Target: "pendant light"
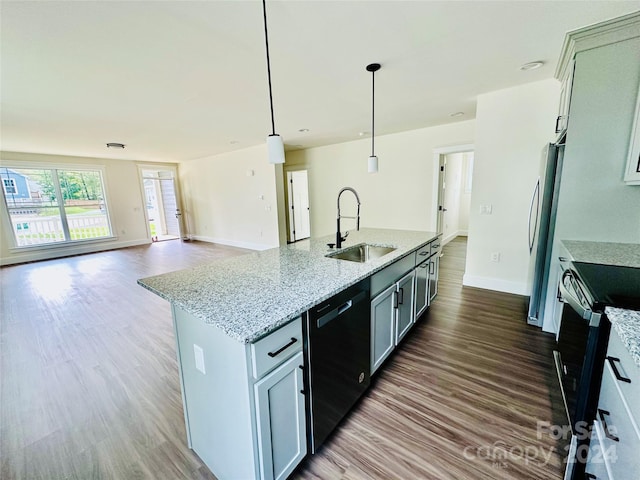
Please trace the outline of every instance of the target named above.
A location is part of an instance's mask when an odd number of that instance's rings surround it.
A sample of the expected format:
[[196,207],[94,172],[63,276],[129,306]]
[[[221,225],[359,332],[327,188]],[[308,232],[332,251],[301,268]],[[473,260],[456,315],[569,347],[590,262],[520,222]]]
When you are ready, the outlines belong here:
[[267,136],[268,158],[270,164],[281,164],[285,163],[284,143],[281,136],[275,133],[275,126],[273,105],[272,90],[271,75],[269,51],[267,24],[266,4],[266,0],[262,0],[264,25],[265,42],[269,93],[270,108],[272,133]]
[[371,144],[371,154],[368,159],[368,173],[378,173],[378,159],[375,153],[374,147],[375,127],[375,72],[381,68],[381,65],[377,63],[367,65],[366,70],[372,73],[372,121]]

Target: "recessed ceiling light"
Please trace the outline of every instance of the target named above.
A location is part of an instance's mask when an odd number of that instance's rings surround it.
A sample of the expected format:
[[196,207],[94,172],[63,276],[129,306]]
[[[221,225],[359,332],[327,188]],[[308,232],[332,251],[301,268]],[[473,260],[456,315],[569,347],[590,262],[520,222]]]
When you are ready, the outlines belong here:
[[357,134],[362,137],[363,136],[367,136],[369,133],[370,132],[362,131]]
[[452,113],[448,116],[453,117],[460,117],[464,115],[464,112],[459,111],[457,112]]
[[107,148],[117,148],[124,149],[125,147],[125,145],[121,143],[111,142],[106,144]]
[[545,62],[541,61],[536,61],[532,62],[526,63],[521,66],[520,65],[520,70],[525,71],[537,69],[543,66]]
[[234,145],[239,143],[239,141],[235,140],[233,140],[229,142],[231,145]]
[[304,133],[311,131],[307,128],[302,128],[298,130],[299,132]]

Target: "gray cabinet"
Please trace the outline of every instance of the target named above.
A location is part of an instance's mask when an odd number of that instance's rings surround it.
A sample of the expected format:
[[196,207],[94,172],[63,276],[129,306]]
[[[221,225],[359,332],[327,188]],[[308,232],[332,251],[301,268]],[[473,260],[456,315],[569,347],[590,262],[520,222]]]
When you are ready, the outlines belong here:
[[174,323],[188,443],[217,478],[270,480],[286,477],[306,454],[306,429],[305,406],[302,382],[302,326],[300,317],[252,344],[247,345],[230,338],[226,333],[173,305]]
[[428,304],[430,305],[436,296],[438,290],[439,266],[439,254],[434,254],[429,260],[429,279]]
[[414,303],[415,307],[415,313],[414,315],[416,320],[422,315],[429,305],[428,299],[429,289],[429,272],[430,262],[426,259],[415,268],[415,299]]
[[303,353],[301,351],[254,385],[258,445],[261,476],[262,480],[274,480],[285,479],[305,456],[306,452],[305,405],[303,389]]
[[371,305],[371,374],[373,374],[394,349],[395,343],[395,312],[396,284],[393,284],[373,299]]
[[371,303],[371,374],[375,372],[409,330],[414,322],[414,285],[415,273],[412,269],[410,272],[376,296]]
[[395,328],[395,345],[397,345],[413,325],[415,319],[413,302],[414,298],[414,287],[415,271],[413,270],[396,283],[396,304],[395,313],[396,317]]

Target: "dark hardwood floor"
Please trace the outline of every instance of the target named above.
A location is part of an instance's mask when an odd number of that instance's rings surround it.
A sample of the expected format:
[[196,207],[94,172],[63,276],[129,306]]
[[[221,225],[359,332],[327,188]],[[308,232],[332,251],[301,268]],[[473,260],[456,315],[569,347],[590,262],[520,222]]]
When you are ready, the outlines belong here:
[[[214,479],[186,442],[169,303],[136,285],[135,279],[191,266],[216,258],[241,254],[243,250],[201,243],[172,241],[135,248],[1,268],[0,381],[0,479]],[[563,411],[553,393],[556,381],[551,363],[552,337],[525,325],[525,298],[461,287],[466,243],[461,238],[447,245],[441,265],[438,299],[375,378],[373,386],[319,453],[306,459],[294,474],[294,478],[348,479],[559,479],[563,468],[560,448],[547,433],[537,434],[538,422],[558,423]]]

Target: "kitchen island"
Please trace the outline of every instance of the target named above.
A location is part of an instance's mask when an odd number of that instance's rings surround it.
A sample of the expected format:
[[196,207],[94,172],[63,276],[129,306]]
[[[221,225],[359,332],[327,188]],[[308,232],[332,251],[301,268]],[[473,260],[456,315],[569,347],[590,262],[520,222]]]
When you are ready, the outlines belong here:
[[351,232],[342,250],[361,243],[393,247],[394,251],[362,263],[326,257],[337,250],[327,247],[335,240],[333,236],[306,240],[285,246],[210,263],[197,267],[138,280],[139,284],[170,302],[172,307],[188,443],[218,478],[285,478],[307,454],[307,424],[309,413],[306,409],[303,375],[309,368],[303,354],[302,315],[314,306],[353,285],[374,275],[379,278],[400,264],[404,270],[396,272],[405,276],[407,268],[417,269],[425,251],[439,251],[438,235],[432,232],[371,229]]

